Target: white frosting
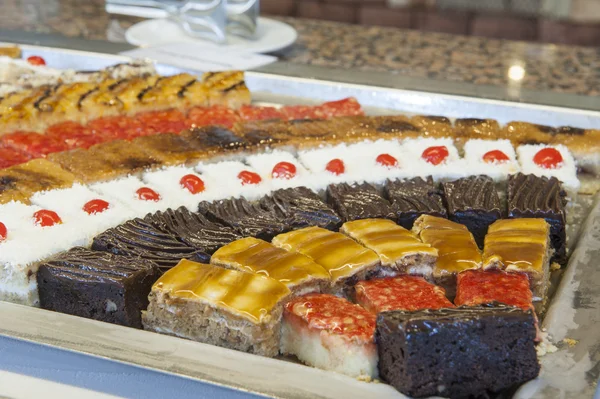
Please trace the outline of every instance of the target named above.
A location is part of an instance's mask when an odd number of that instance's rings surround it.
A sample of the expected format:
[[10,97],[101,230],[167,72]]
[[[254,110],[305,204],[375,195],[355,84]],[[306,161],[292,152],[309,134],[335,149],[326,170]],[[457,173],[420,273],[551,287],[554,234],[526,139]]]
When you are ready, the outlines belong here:
[[[568,149],[563,145],[551,145],[538,144],[534,145],[522,145],[517,148],[518,161],[521,167],[521,171],[526,174],[533,174],[537,176],[555,177],[563,183],[563,186],[566,190],[576,192],[580,185],[579,179],[577,177],[577,170],[574,158]],[[533,159],[538,152],[545,148],[553,148],[559,151],[564,161],[555,168],[547,169],[536,164]]]
[[[431,175],[434,180],[455,180],[473,174],[477,174],[473,170],[469,170],[464,161],[460,157],[452,139],[448,138],[420,138],[416,139],[408,139],[403,142],[402,147],[406,175],[410,177],[425,177]],[[437,165],[433,165],[421,157],[423,153],[428,147],[443,146],[447,148],[449,155],[443,162]]]
[[[496,181],[503,181],[507,180],[509,174],[519,173],[520,167],[516,159],[516,154],[510,140],[492,140],[472,139],[467,141],[464,147],[464,158],[465,166],[470,173],[475,174],[481,174],[488,175]],[[501,150],[510,160],[503,162],[486,163],[483,159],[484,155],[489,152],[496,150]]]
[[[270,153],[259,154],[248,156],[244,161],[270,184],[274,190],[276,189],[303,186],[311,187],[312,183],[312,175],[301,163],[294,155],[288,152],[276,150]],[[288,179],[276,176],[273,176],[273,169],[279,162],[287,162],[293,164],[296,168],[296,175]]]
[[[267,194],[272,190],[271,179],[267,176],[261,174],[255,169],[243,163],[235,161],[225,161],[221,162],[208,164],[201,163],[195,169],[206,177],[207,185],[207,200],[225,199],[231,197],[237,198],[243,196],[250,200],[257,199]],[[262,180],[259,184],[242,184],[241,180],[238,178],[238,174],[243,171],[247,171],[259,174]]]

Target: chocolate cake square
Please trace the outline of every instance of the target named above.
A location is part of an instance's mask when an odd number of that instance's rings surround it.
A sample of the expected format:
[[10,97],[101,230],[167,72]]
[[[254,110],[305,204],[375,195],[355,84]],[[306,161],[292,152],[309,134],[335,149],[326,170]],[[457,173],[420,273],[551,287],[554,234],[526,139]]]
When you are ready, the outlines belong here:
[[521,173],[514,175],[510,175],[508,185],[508,218],[544,218],[550,226],[550,240],[555,252],[552,261],[565,265],[567,260],[566,251],[566,193],[562,188],[559,180],[555,178],[539,177],[531,174],[527,175]]
[[342,218],[344,222],[360,219],[379,218],[395,219],[395,214],[389,201],[382,197],[377,189],[373,186],[367,183],[357,184],[352,185],[344,183],[329,185],[326,193],[328,202]]
[[215,222],[224,224],[232,228],[244,237],[250,236],[264,240],[269,241],[275,236],[281,233],[288,231],[291,227],[279,219],[274,210],[263,209],[259,204],[250,202],[243,197],[241,198],[229,199],[211,202],[204,201],[200,203],[198,208],[200,213]]
[[489,176],[479,175],[442,183],[444,198],[449,214],[449,219],[458,223],[465,225],[473,235],[479,247],[482,248],[484,243],[484,238],[490,224],[502,217],[500,201],[494,182]]
[[160,276],[158,265],[153,262],[134,257],[126,257],[104,252],[98,252],[79,247],[57,256],[40,265],[37,275],[40,302],[40,306],[44,309],[136,328],[142,328],[141,313],[148,306],[148,295],[153,284]]
[[243,237],[230,226],[209,220],[204,215],[190,211],[185,207],[181,207],[175,210],[169,209],[148,215],[143,219],[158,229],[174,236],[184,243],[198,250],[211,254],[221,247]]
[[150,223],[143,219],[135,218],[116,227],[109,229],[95,237],[92,244],[92,249],[99,251],[109,252],[118,255],[137,257],[157,263],[163,271],[170,269],[182,259],[187,259],[200,262],[208,262],[210,258],[208,254],[184,243],[178,239],[175,235],[159,230]]
[[412,312],[398,311],[383,312],[378,315],[375,338],[378,346],[380,376],[402,393],[412,397],[440,396],[453,398],[464,397],[482,397],[525,382],[536,377],[540,370],[535,347],[536,330],[534,313],[516,308],[497,304],[493,305],[425,310]]
[[421,215],[426,214],[441,217],[447,217],[447,211],[442,199],[442,195],[434,184],[431,176],[424,178],[418,177],[408,180],[388,180],[384,187],[384,197],[390,201],[397,216],[397,223],[407,229],[412,229],[415,220]]
[[293,229],[311,226],[316,226],[332,230],[337,230],[343,221],[332,208],[327,204],[313,191],[305,187],[296,187],[276,190],[269,196],[263,197],[260,202],[261,206],[265,209],[274,211],[278,217]]

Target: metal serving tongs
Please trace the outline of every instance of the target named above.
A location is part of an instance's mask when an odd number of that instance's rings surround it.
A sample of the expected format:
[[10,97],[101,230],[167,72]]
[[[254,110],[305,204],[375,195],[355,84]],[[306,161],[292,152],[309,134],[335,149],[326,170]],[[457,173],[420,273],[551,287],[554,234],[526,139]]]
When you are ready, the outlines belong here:
[[129,7],[141,10],[143,14],[161,15],[179,24],[189,36],[206,39],[219,43],[226,43],[226,32],[250,38],[254,36],[256,29],[256,22],[258,15],[258,0],[229,0],[230,5],[226,0],[106,0],[107,6]]

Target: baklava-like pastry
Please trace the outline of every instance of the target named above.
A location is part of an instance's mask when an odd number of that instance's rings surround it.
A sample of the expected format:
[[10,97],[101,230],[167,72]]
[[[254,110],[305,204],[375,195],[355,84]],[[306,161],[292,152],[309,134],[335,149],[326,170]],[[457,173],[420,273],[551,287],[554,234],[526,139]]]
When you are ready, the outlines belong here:
[[408,180],[388,180],[384,188],[384,196],[391,202],[392,206],[396,213],[398,224],[407,229],[412,229],[415,219],[424,214],[442,217],[447,217],[447,211],[442,199],[442,196],[434,184],[431,176],[424,178],[418,177]]
[[490,119],[462,118],[455,119],[455,129],[456,137],[489,139],[496,139],[500,130],[499,124],[496,120]]
[[411,231],[407,230],[390,220],[384,219],[364,219],[344,223],[340,231],[355,240],[362,245],[374,251],[379,255],[382,266],[391,268],[392,274],[412,274],[430,277],[432,273],[437,257],[437,250],[430,245],[422,242]]
[[438,251],[438,258],[433,271],[433,278],[435,282],[445,288],[449,298],[455,297],[456,279],[457,274],[466,270],[476,269],[480,269],[482,265],[482,260],[481,253],[472,235],[465,226],[442,218],[427,215],[423,215],[416,220],[412,231],[425,243],[429,244]]
[[187,139],[183,135],[168,133],[163,133],[140,137],[132,141],[133,144],[138,146],[144,151],[160,162],[164,165],[183,164],[202,159],[205,155],[205,151],[192,141]]
[[342,290],[347,286],[351,285],[358,281],[389,271],[389,268],[383,268],[380,263],[379,256],[373,251],[362,246],[347,236],[318,227],[310,227],[293,231],[276,236],[272,242],[275,246],[291,251],[299,252],[311,258],[330,273],[335,290]]
[[83,248],[74,248],[42,263],[37,273],[40,307],[46,309],[121,325],[137,328],[142,328],[141,311],[146,309],[148,304],[148,295],[153,284],[160,276],[159,267],[154,263],[140,258],[119,256],[104,252],[93,251]]
[[421,130],[422,136],[427,137],[441,138],[446,137],[454,137],[454,129],[451,122],[447,117],[430,115],[416,115],[411,118],[410,122]]
[[280,338],[282,307],[282,301],[289,297],[290,291],[286,286],[278,281],[269,277],[182,260],[178,265],[167,272],[153,285],[149,298],[148,310],[142,313],[144,329],[170,335],[260,355],[272,357],[278,355]]
[[259,239],[248,237],[233,242],[218,249],[211,257],[211,264],[227,268],[269,276],[283,283],[291,290],[294,295],[301,295],[311,292],[321,292],[329,290],[331,278],[328,272],[310,258],[297,252],[288,252],[269,243]]
[[544,219],[538,218],[521,218],[500,220],[491,225],[485,239],[485,244],[483,254],[483,269],[487,270],[496,269],[509,272],[524,273],[528,275],[534,295],[534,299],[538,301],[543,300],[549,284],[549,267],[552,251],[549,237],[550,227]]

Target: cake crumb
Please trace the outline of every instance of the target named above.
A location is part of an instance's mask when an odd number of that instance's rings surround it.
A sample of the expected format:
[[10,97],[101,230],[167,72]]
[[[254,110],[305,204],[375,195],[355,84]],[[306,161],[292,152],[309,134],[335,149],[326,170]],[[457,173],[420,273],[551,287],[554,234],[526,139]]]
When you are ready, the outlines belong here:
[[547,332],[542,332],[540,333],[541,339],[540,343],[536,346],[537,357],[541,357],[549,353],[553,353],[557,351],[558,349],[555,345],[550,342],[550,340],[549,336]]
[[562,342],[566,343],[569,347],[574,347],[579,341],[574,339],[568,338],[566,338],[562,340],[564,341]]
[[358,381],[365,382],[369,383],[374,382],[374,381],[371,376],[367,375],[361,375],[356,378]]
[[556,271],[561,269],[561,268],[560,264],[559,264],[555,262],[553,262],[550,267],[552,271]]

